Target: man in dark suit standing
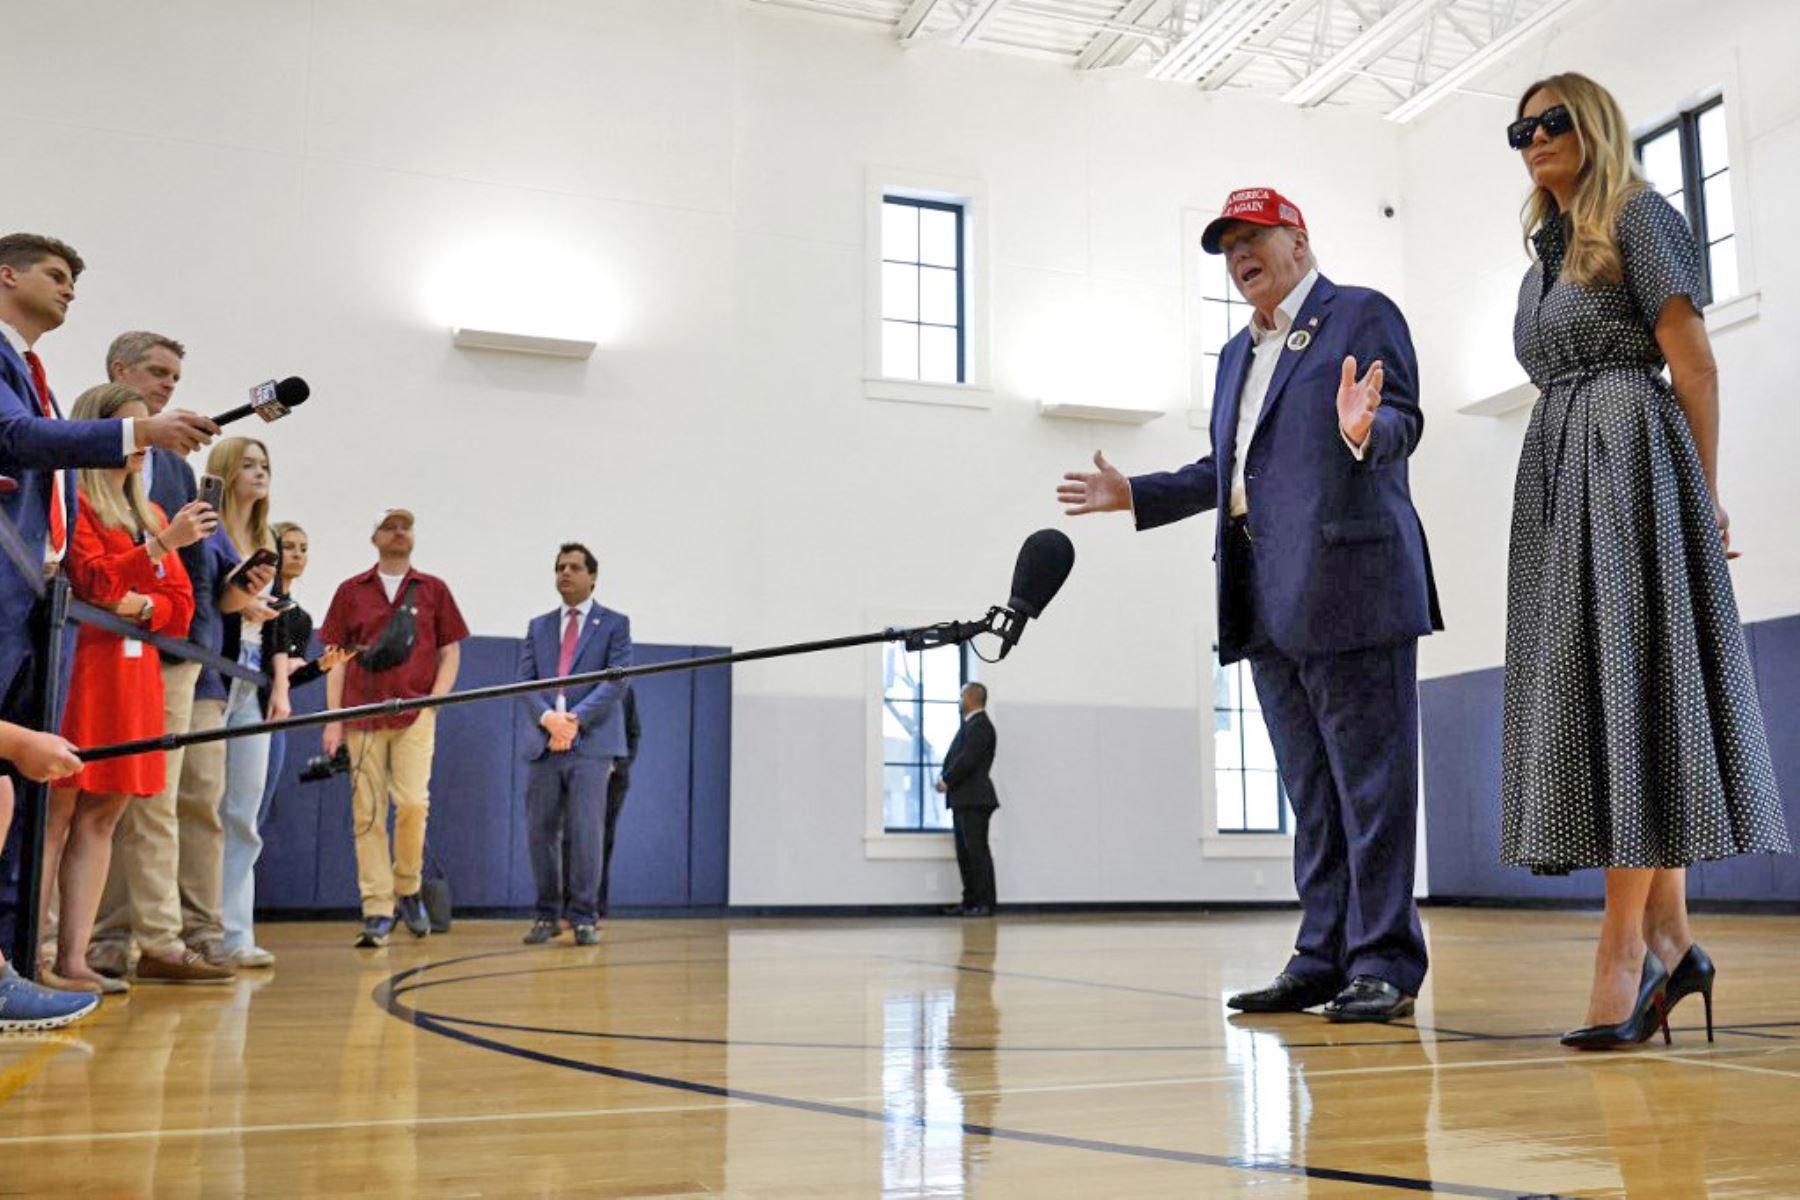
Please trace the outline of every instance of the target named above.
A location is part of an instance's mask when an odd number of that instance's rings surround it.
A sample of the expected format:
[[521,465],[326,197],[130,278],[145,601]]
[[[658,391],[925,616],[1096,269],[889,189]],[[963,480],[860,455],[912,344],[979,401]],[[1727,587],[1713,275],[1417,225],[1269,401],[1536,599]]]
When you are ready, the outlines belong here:
[[1406,324],[1395,304],[1376,291],[1333,284],[1318,272],[1300,210],[1271,188],[1234,191],[1201,238],[1205,252],[1225,255],[1232,280],[1255,313],[1220,354],[1211,425],[1213,453],[1177,471],[1126,478],[1096,452],[1096,471],[1069,473],[1058,493],[1070,514],[1129,510],[1141,530],[1211,510],[1223,512],[1217,531],[1219,652],[1225,664],[1248,658],[1281,774],[1296,813],[1294,871],[1303,914],[1294,954],[1271,986],[1231,997],[1230,1006],[1250,1012],[1295,1012],[1321,1004],[1333,1021],[1388,1021],[1410,1013],[1428,962],[1413,895],[1417,792],[1416,639],[1442,627],[1423,529],[1411,502],[1406,464],[1422,433],[1415,358]]
[[[534,727],[529,744],[526,807],[531,860],[537,894],[537,918],[523,941],[531,946],[558,938],[564,915],[570,920],[577,945],[597,945],[602,837],[608,781],[615,762],[628,752],[621,696],[627,685],[615,681],[553,693],[529,693],[520,700]],[[519,681],[546,679],[631,665],[632,652],[629,617],[600,605],[594,598],[598,563],[586,546],[573,542],[560,547],[554,570],[560,606],[532,620],[520,653]],[[565,839],[569,842],[565,891]]]
[[990,821],[999,804],[990,774],[997,747],[997,733],[985,710],[987,690],[983,684],[971,682],[961,692],[962,725],[948,749],[936,790],[946,795],[953,822],[958,865],[963,887],[962,903],[945,910],[947,915],[970,916],[992,916],[997,899],[993,863],[988,841]]

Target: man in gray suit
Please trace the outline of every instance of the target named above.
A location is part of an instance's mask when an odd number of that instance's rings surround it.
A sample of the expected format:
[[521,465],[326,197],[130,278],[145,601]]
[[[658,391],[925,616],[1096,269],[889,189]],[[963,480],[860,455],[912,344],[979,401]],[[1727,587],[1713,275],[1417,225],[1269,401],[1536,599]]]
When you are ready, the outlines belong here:
[[946,795],[953,821],[958,864],[963,886],[963,903],[945,909],[946,915],[967,916],[992,916],[996,902],[994,867],[988,843],[989,822],[999,804],[990,774],[997,747],[997,733],[985,710],[988,694],[985,685],[971,682],[961,692],[962,727],[950,745],[936,790]]

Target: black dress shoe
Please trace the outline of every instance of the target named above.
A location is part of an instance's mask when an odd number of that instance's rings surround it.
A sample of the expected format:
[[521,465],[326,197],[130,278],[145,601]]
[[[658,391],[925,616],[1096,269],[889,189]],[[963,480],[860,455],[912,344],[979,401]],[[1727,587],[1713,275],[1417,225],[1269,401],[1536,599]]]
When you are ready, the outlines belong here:
[[1236,994],[1227,999],[1228,1006],[1239,1011],[1256,1013],[1299,1012],[1326,1003],[1338,993],[1339,985],[1322,981],[1304,980],[1283,971],[1268,987]]
[[975,905],[964,908],[962,915],[968,917],[992,917],[995,911],[992,905]]
[[1415,1000],[1387,981],[1371,976],[1356,976],[1349,985],[1325,1006],[1324,1013],[1330,1021],[1341,1023],[1382,1023],[1413,1014]]
[[1624,1021],[1616,1025],[1587,1026],[1565,1033],[1560,1040],[1562,1045],[1581,1050],[1610,1050],[1646,1042],[1660,1027],[1665,1044],[1670,1044],[1671,1037],[1667,1021],[1667,990],[1670,974],[1654,953],[1648,953],[1640,979],[1639,992],[1631,1012]]
[[966,914],[968,908],[961,904],[947,905],[940,909],[942,915],[954,917],[960,917]]

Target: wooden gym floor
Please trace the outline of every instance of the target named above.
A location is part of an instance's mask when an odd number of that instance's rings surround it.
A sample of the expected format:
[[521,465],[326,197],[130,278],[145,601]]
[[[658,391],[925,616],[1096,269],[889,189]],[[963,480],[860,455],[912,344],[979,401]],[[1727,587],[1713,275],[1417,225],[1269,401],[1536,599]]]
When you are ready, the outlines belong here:
[[1717,1043],[1705,1042],[1697,996],[1677,1011],[1675,1045],[1599,1056],[1563,1051],[1555,1036],[1581,1017],[1596,918],[1584,914],[1428,910],[1434,968],[1415,1020],[1392,1027],[1335,1027],[1314,1016],[1231,1017],[1222,998],[1279,969],[1293,913],[996,919],[613,921],[598,948],[520,946],[525,922],[469,922],[419,943],[401,932],[387,951],[353,951],[351,923],[263,926],[279,965],[223,988],[140,988],[71,1032],[0,1040],[0,1195],[432,1196],[1031,1197],[1514,1195],[1800,1196],[1800,918],[1704,917],[1696,931],[1719,964]]

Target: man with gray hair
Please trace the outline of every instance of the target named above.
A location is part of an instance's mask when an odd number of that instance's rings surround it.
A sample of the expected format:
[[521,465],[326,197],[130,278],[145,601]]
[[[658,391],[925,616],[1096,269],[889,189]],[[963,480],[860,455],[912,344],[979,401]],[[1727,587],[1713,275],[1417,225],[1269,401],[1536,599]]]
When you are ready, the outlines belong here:
[[[164,791],[129,805],[115,830],[113,858],[89,950],[89,964],[96,972],[119,979],[127,974],[131,941],[135,938],[141,952],[135,975],[140,982],[225,983],[235,975],[222,946],[221,886],[224,837],[219,810],[224,788],[225,742],[213,742],[168,752]],[[108,379],[137,389],[154,415],[166,409],[181,378],[185,349],[179,341],[150,331],[129,331],[116,337],[105,355]],[[249,591],[224,585],[226,563],[205,539],[179,551],[194,589],[195,609],[187,640],[198,648],[218,653],[222,638],[222,613],[243,611],[259,603]],[[223,725],[223,703],[195,700],[201,663],[165,655],[163,665],[165,731],[172,734],[215,729]],[[145,493],[166,512],[174,513],[197,497],[195,474],[180,454],[153,448],[142,466]],[[250,580],[259,592],[273,572],[264,567]]]

